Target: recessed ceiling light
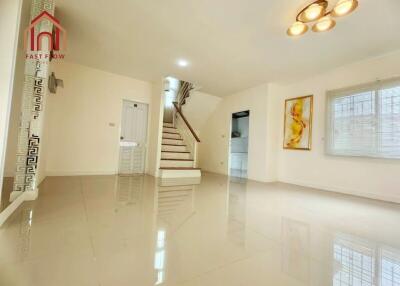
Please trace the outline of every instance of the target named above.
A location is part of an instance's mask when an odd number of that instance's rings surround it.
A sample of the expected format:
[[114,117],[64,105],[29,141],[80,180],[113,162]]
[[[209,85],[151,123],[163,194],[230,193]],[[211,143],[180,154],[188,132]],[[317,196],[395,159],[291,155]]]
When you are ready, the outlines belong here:
[[177,65],[181,67],[186,67],[190,64],[189,63],[187,60],[181,59],[177,61]]

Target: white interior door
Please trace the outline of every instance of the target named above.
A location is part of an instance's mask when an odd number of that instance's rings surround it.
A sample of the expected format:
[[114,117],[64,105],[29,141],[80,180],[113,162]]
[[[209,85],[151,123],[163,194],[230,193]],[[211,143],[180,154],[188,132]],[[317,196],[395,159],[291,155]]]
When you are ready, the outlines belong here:
[[147,129],[148,107],[149,105],[125,100],[123,102],[121,129],[120,144],[119,167],[119,174],[143,174],[145,171],[146,145],[147,137]]

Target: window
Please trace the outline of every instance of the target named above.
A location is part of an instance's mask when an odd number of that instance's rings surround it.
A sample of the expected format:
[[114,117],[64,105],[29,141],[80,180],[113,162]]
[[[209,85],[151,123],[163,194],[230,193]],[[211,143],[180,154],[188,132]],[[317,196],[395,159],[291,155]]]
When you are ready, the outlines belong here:
[[395,158],[400,159],[400,79],[396,79],[349,89],[328,92],[328,112],[327,153],[333,155],[374,157],[379,158]]
[[388,248],[384,249],[382,249],[381,254],[381,263],[380,267],[381,279],[381,284],[379,285],[383,286],[400,285],[400,258],[399,254],[395,252],[395,251]]

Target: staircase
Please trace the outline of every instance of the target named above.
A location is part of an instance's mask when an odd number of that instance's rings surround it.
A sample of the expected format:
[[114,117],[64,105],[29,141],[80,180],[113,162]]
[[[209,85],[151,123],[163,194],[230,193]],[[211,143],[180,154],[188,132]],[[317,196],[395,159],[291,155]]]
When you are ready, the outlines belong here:
[[202,176],[201,175],[200,169],[196,167],[195,157],[196,159],[196,148],[193,148],[193,144],[190,139],[184,139],[185,137],[180,133],[185,133],[174,126],[174,124],[165,122],[163,125],[163,131],[161,152],[160,171],[162,178],[196,177]]
[[[173,89],[169,89],[170,84],[165,84],[169,87],[165,90],[164,114],[163,116],[164,120],[163,124],[160,169],[159,173],[161,178],[194,178],[201,177],[201,172],[197,165],[197,146],[200,140],[192,127],[182,112],[182,107],[190,96],[190,92],[194,89],[194,85],[188,82],[180,81]],[[174,82],[176,83],[176,78]]]

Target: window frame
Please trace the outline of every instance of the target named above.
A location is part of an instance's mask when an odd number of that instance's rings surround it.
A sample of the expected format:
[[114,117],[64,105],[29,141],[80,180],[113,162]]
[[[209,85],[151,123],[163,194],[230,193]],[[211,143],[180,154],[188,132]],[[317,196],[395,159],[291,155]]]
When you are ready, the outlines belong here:
[[[387,79],[371,82],[364,84],[357,85],[345,88],[330,90],[326,92],[326,113],[325,120],[326,118],[325,135],[326,135],[325,142],[325,154],[329,156],[340,157],[365,158],[369,159],[388,160],[400,160],[400,153],[398,157],[383,156],[385,155],[378,153],[375,155],[368,154],[364,154],[361,151],[360,154],[348,152],[348,153],[342,150],[336,150],[333,148],[334,128],[334,119],[333,114],[334,104],[334,100],[341,97],[349,96],[365,92],[371,91],[375,91],[375,102],[379,105],[380,97],[377,95],[380,90],[385,89],[396,87],[400,87],[400,77],[395,77]],[[379,114],[375,113],[376,119]]]

